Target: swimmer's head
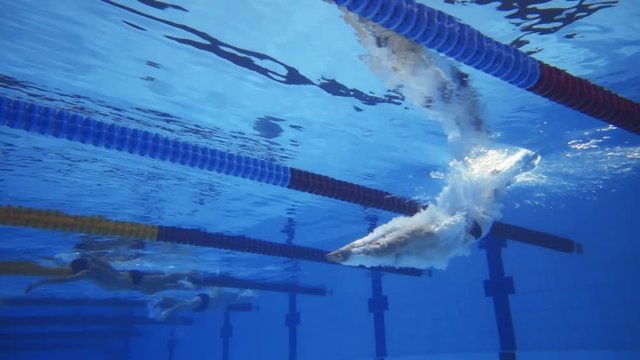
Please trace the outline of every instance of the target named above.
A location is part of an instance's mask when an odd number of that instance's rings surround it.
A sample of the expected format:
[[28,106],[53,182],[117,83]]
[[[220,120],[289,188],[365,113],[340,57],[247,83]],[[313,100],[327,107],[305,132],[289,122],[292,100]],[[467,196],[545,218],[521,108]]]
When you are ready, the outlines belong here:
[[78,258],[71,261],[70,265],[72,272],[74,275],[80,272],[88,269],[90,264],[89,260],[86,258]]
[[482,237],[483,233],[483,232],[482,228],[478,222],[474,220],[468,232],[471,235],[477,240]]

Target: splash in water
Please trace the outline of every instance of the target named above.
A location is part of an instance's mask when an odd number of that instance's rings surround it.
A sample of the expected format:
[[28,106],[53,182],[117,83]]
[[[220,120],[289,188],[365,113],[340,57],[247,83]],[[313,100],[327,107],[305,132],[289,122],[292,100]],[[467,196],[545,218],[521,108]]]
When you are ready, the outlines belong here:
[[398,217],[375,229],[372,233],[333,252],[328,256],[331,260],[348,265],[411,267],[444,269],[453,256],[468,255],[470,246],[474,241],[485,236],[494,221],[500,217],[501,204],[497,200],[501,194],[514,180],[516,176],[535,167],[541,157],[532,152],[524,149],[477,149],[462,161],[455,160],[450,163],[448,182],[434,202],[412,217]]
[[425,109],[427,116],[440,122],[451,146],[454,158],[449,165],[446,185],[433,203],[412,217],[398,217],[379,227],[369,234],[329,254],[330,260],[348,265],[411,267],[445,269],[451,257],[468,254],[471,243],[486,235],[494,221],[500,217],[500,196],[519,174],[532,170],[541,159],[538,155],[526,149],[509,147],[500,147],[489,142],[484,123],[478,114],[478,107],[475,94],[468,85],[466,76],[444,59],[429,52],[419,45],[367,21],[361,20],[345,11],[345,20],[353,26],[360,42],[369,53],[362,58],[376,74],[389,86],[401,90],[412,103]]

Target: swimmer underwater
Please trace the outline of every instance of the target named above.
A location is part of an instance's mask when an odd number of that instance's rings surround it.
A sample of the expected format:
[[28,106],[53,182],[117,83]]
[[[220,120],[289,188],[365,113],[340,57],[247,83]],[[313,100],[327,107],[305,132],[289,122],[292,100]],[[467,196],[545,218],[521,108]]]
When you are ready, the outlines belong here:
[[368,53],[361,58],[386,86],[401,91],[409,101],[425,110],[428,117],[439,122],[444,130],[454,158],[449,164],[448,183],[430,206],[410,217],[398,217],[374,229],[371,233],[328,254],[328,260],[346,265],[409,267],[445,269],[453,256],[468,255],[471,244],[485,236],[489,231],[493,222],[501,216],[499,198],[513,182],[515,177],[534,168],[540,160],[540,156],[526,149],[498,146],[490,144],[483,120],[479,116],[476,95],[469,86],[466,76],[446,59],[427,50],[422,46],[343,9],[344,21],[354,28],[358,41]]
[[196,272],[168,274],[146,274],[137,270],[125,271],[117,271],[105,260],[93,256],[89,257],[85,255],[70,262],[71,275],[57,277],[40,280],[31,284],[26,288],[25,293],[30,293],[33,289],[50,284],[59,284],[86,280],[92,282],[105,290],[112,291],[126,290],[137,291],[149,295],[154,295],[165,291],[178,290],[194,291],[198,294],[188,299],[166,296],[158,297],[154,296],[150,299],[148,308],[150,317],[162,322],[177,312],[184,310],[193,312],[216,311],[241,302],[246,304],[255,300],[256,296],[255,291],[202,286],[202,277]]
[[25,293],[29,293],[34,289],[45,285],[65,283],[86,280],[90,281],[102,288],[109,291],[130,290],[141,292],[145,294],[153,294],[167,290],[193,290],[198,288],[199,278],[198,273],[180,274],[181,273],[156,275],[157,274],[144,274],[138,270],[124,271],[118,271],[111,266],[107,261],[94,257],[85,256],[73,260],[70,264],[72,275],[43,279],[35,282],[31,284],[26,288]]
[[244,290],[210,287],[199,293],[194,297],[188,300],[170,297],[157,298],[149,302],[149,313],[151,317],[159,321],[163,321],[181,311],[201,312],[210,311],[217,311],[225,309],[227,306],[242,303],[250,303],[254,301],[256,297],[255,292],[248,290]]

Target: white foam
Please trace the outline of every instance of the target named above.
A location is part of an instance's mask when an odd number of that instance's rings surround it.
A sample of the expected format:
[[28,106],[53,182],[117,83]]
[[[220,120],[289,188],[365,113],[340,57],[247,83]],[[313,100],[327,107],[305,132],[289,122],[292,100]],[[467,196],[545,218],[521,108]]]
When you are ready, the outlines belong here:
[[360,42],[367,52],[360,57],[382,81],[386,87],[400,90],[409,102],[424,109],[428,118],[438,121],[447,136],[455,157],[463,157],[472,147],[486,142],[486,130],[484,124],[480,118],[476,93],[459,78],[463,75],[449,60],[438,54],[425,49],[420,45],[368,21],[364,21],[345,11],[344,16],[346,21],[353,26]]
[[[492,223],[501,216],[499,197],[518,175],[534,168],[540,157],[529,150],[518,148],[504,148],[496,149],[478,148],[462,161],[454,160],[450,163],[447,183],[435,200],[424,210],[411,217],[397,217],[385,224],[378,227],[370,234],[344,247],[351,254],[343,263],[349,265],[411,267],[445,269],[450,259],[455,256],[468,255],[470,245],[477,239],[471,232],[474,221],[480,226],[480,237],[486,235]],[[382,249],[390,251],[377,251]]]
[[[445,269],[451,257],[469,254],[469,245],[488,232],[492,223],[501,216],[499,198],[516,177],[534,168],[540,159],[538,155],[526,149],[489,144],[483,123],[479,122],[478,108],[475,93],[454,76],[460,76],[458,71],[446,61],[427,52],[420,46],[368,22],[363,22],[346,13],[345,18],[355,29],[361,43],[369,53],[363,58],[372,70],[390,87],[398,88],[414,105],[423,107],[428,118],[439,121],[448,138],[454,157],[450,163],[446,179],[447,183],[435,200],[426,209],[411,217],[398,217],[378,227],[371,233],[334,252],[334,260],[350,265],[411,267]],[[382,38],[384,46],[379,46]]]

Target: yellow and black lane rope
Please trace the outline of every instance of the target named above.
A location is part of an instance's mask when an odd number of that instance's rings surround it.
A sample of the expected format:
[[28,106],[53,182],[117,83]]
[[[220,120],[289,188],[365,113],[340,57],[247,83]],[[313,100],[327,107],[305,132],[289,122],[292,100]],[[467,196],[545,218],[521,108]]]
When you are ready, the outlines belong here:
[[[87,216],[69,215],[60,211],[8,206],[0,206],[0,225],[37,228],[58,231],[72,232],[96,235],[109,236],[185,244],[202,247],[214,248],[310,261],[340,265],[326,259],[327,251],[320,249],[302,246],[278,243],[238,236],[207,232],[195,229],[159,225],[157,226],[130,222],[116,221],[97,216]],[[409,268],[376,267],[375,270],[414,276],[421,276],[424,272],[419,269]]]
[[0,206],[0,224],[12,226],[28,227],[69,232],[74,232],[97,235],[122,237],[149,240],[156,240],[158,233],[158,227],[156,226],[111,220],[97,216],[81,216],[69,215],[59,211],[28,208],[9,206]]

